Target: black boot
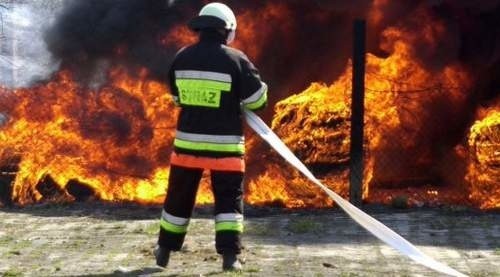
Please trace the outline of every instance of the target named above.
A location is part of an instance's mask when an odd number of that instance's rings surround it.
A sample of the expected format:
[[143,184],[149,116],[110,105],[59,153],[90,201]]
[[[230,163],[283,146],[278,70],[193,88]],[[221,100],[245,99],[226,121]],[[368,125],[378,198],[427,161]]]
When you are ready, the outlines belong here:
[[242,266],[235,253],[225,253],[222,255],[223,259],[223,263],[222,268],[223,266],[223,271],[240,271],[242,270]]
[[153,252],[156,259],[156,264],[161,267],[165,268],[168,264],[169,261],[170,251],[169,249],[163,248],[157,245],[154,250],[154,252]]

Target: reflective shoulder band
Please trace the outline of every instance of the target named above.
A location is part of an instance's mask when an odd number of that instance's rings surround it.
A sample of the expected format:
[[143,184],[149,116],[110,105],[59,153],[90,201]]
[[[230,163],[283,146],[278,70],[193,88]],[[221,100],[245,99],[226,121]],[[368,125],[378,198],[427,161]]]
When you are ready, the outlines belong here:
[[262,107],[267,101],[267,92],[268,88],[266,83],[261,82],[261,87],[254,93],[249,97],[243,100],[242,101],[242,105],[243,104],[245,108],[252,110],[258,109]]
[[179,87],[189,87],[208,88],[215,89],[223,91],[228,91],[231,89],[231,85],[232,79],[230,74],[215,72],[208,71],[186,70],[175,70],[176,84]]
[[244,110],[245,117],[247,122],[252,129],[275,149],[281,156],[303,174],[311,181],[323,190],[328,195],[354,220],[368,231],[381,240],[416,262],[421,264],[436,271],[453,276],[457,276],[461,277],[465,275],[446,265],[435,260],[422,252],[409,242],[389,228],[356,207],[322,184],[292,152],[288,148],[270,128],[256,115],[252,111]]
[[231,87],[231,83],[227,83],[218,81],[208,80],[184,79],[176,79],[176,84],[177,86],[181,91],[187,89],[208,89],[220,91],[230,91]]
[[200,79],[216,81],[229,83],[233,80],[232,79],[230,74],[215,72],[208,71],[188,70],[177,70],[176,69],[175,74],[176,79]]

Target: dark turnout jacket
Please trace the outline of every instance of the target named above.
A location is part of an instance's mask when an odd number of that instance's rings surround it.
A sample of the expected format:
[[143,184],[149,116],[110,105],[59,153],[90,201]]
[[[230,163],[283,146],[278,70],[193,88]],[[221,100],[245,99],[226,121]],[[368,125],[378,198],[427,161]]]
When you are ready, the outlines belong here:
[[174,148],[176,153],[198,156],[211,157],[237,157],[244,155],[244,144],[242,114],[241,109],[258,110],[265,106],[267,102],[267,85],[261,81],[258,71],[242,52],[224,44],[225,39],[220,33],[214,32],[202,32],[198,42],[181,50],[176,56],[169,71],[169,81],[174,100],[181,108],[178,120]]

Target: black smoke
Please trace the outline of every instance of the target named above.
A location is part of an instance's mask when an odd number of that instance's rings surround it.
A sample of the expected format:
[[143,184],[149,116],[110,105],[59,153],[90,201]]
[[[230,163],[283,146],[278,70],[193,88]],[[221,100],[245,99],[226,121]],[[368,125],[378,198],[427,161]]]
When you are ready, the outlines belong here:
[[[144,66],[150,69],[154,77],[162,79],[174,54],[178,49],[167,48],[159,42],[159,38],[167,33],[172,26],[186,23],[207,1],[195,0],[170,1],[166,0],[66,0],[65,8],[45,36],[48,47],[55,58],[61,61],[63,67],[69,67],[82,76],[91,76],[98,66],[105,64],[125,64],[129,67]],[[290,12],[286,22],[290,29],[285,32],[280,31],[280,22],[271,21],[263,30],[253,30],[257,32],[269,32],[274,33],[268,41],[260,42],[262,53],[254,62],[261,71],[263,77],[272,87],[271,103],[304,89],[311,81],[323,81],[330,84],[342,71],[351,55],[352,21],[356,18],[369,18],[376,2],[368,0],[345,1],[301,0],[243,1],[229,0],[225,2],[238,14],[261,9],[270,4],[285,4]],[[500,0],[483,1],[427,0],[413,1],[393,0],[379,7],[383,19],[373,25],[368,20],[367,51],[381,56],[391,54],[381,47],[381,32],[389,27],[405,28],[417,32],[427,23],[419,22],[419,12],[424,11],[434,19],[444,22],[445,30],[436,47],[431,48],[424,42],[416,41],[417,55],[428,69],[438,69],[457,61],[470,69],[477,81],[474,89],[475,101],[486,102],[497,97],[499,90],[500,38]],[[122,54],[116,54],[119,48],[127,49]],[[256,21],[261,20],[256,13]]]
[[[88,82],[103,65],[125,64],[129,68],[144,66],[150,69],[153,77],[163,79],[174,54],[178,49],[167,48],[159,43],[159,38],[167,33],[172,26],[185,23],[198,12],[207,1],[193,0],[173,1],[161,0],[71,0],[65,2],[65,6],[54,24],[44,35],[49,50],[56,60],[60,60],[63,68],[69,68],[80,77],[79,81]],[[331,81],[342,71],[350,54],[350,21],[355,17],[361,17],[370,6],[370,1],[364,0],[337,4],[326,1],[287,1],[281,0],[267,1],[258,0],[254,1],[223,1],[233,9],[237,15],[250,10],[260,9],[271,3],[285,4],[292,13],[288,20],[291,27],[286,34],[276,31],[279,23],[267,25],[265,30],[254,30],[274,33],[273,38],[265,42],[257,42],[262,48],[263,53],[258,60],[254,61],[261,71],[264,78],[275,89],[271,102],[281,99],[292,91],[306,87],[311,81],[318,80]],[[127,49],[124,53],[117,54],[119,48]],[[325,71],[325,61],[329,63],[329,68]]]
[[82,81],[86,81],[94,74],[98,67],[104,64],[124,64],[131,68],[138,66],[146,66],[155,77],[159,78],[163,76],[176,49],[169,49],[160,44],[160,36],[165,33],[176,23],[185,21],[196,11],[192,10],[192,4],[185,5],[190,1],[179,1],[177,5],[171,6],[172,1],[164,0],[68,0],[53,26],[45,33],[45,40],[49,50],[55,59],[60,60],[63,68],[69,68],[80,77]]
[[394,26],[416,31],[420,31],[427,23],[418,18],[419,11],[425,11],[431,18],[444,24],[445,28],[444,32],[437,42],[437,47],[430,47],[422,41],[415,42],[418,56],[421,60],[422,64],[430,69],[441,69],[451,63],[458,62],[469,70],[474,80],[474,87],[471,92],[474,101],[478,103],[487,103],[497,97],[500,92],[499,74],[500,62],[500,0],[485,1],[475,0],[468,1],[442,0],[422,0],[420,1],[391,1],[381,10],[384,15],[382,22],[377,26],[373,26],[372,33],[373,40],[370,46],[373,52],[377,52],[377,48],[380,44],[380,32],[387,27]]

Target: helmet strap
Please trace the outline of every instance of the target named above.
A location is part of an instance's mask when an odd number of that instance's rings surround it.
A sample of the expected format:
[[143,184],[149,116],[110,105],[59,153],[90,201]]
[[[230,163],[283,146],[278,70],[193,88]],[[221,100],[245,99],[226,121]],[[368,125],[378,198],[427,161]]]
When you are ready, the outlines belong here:
[[227,36],[226,41],[227,45],[231,44],[234,41],[235,37],[235,30],[229,30]]

